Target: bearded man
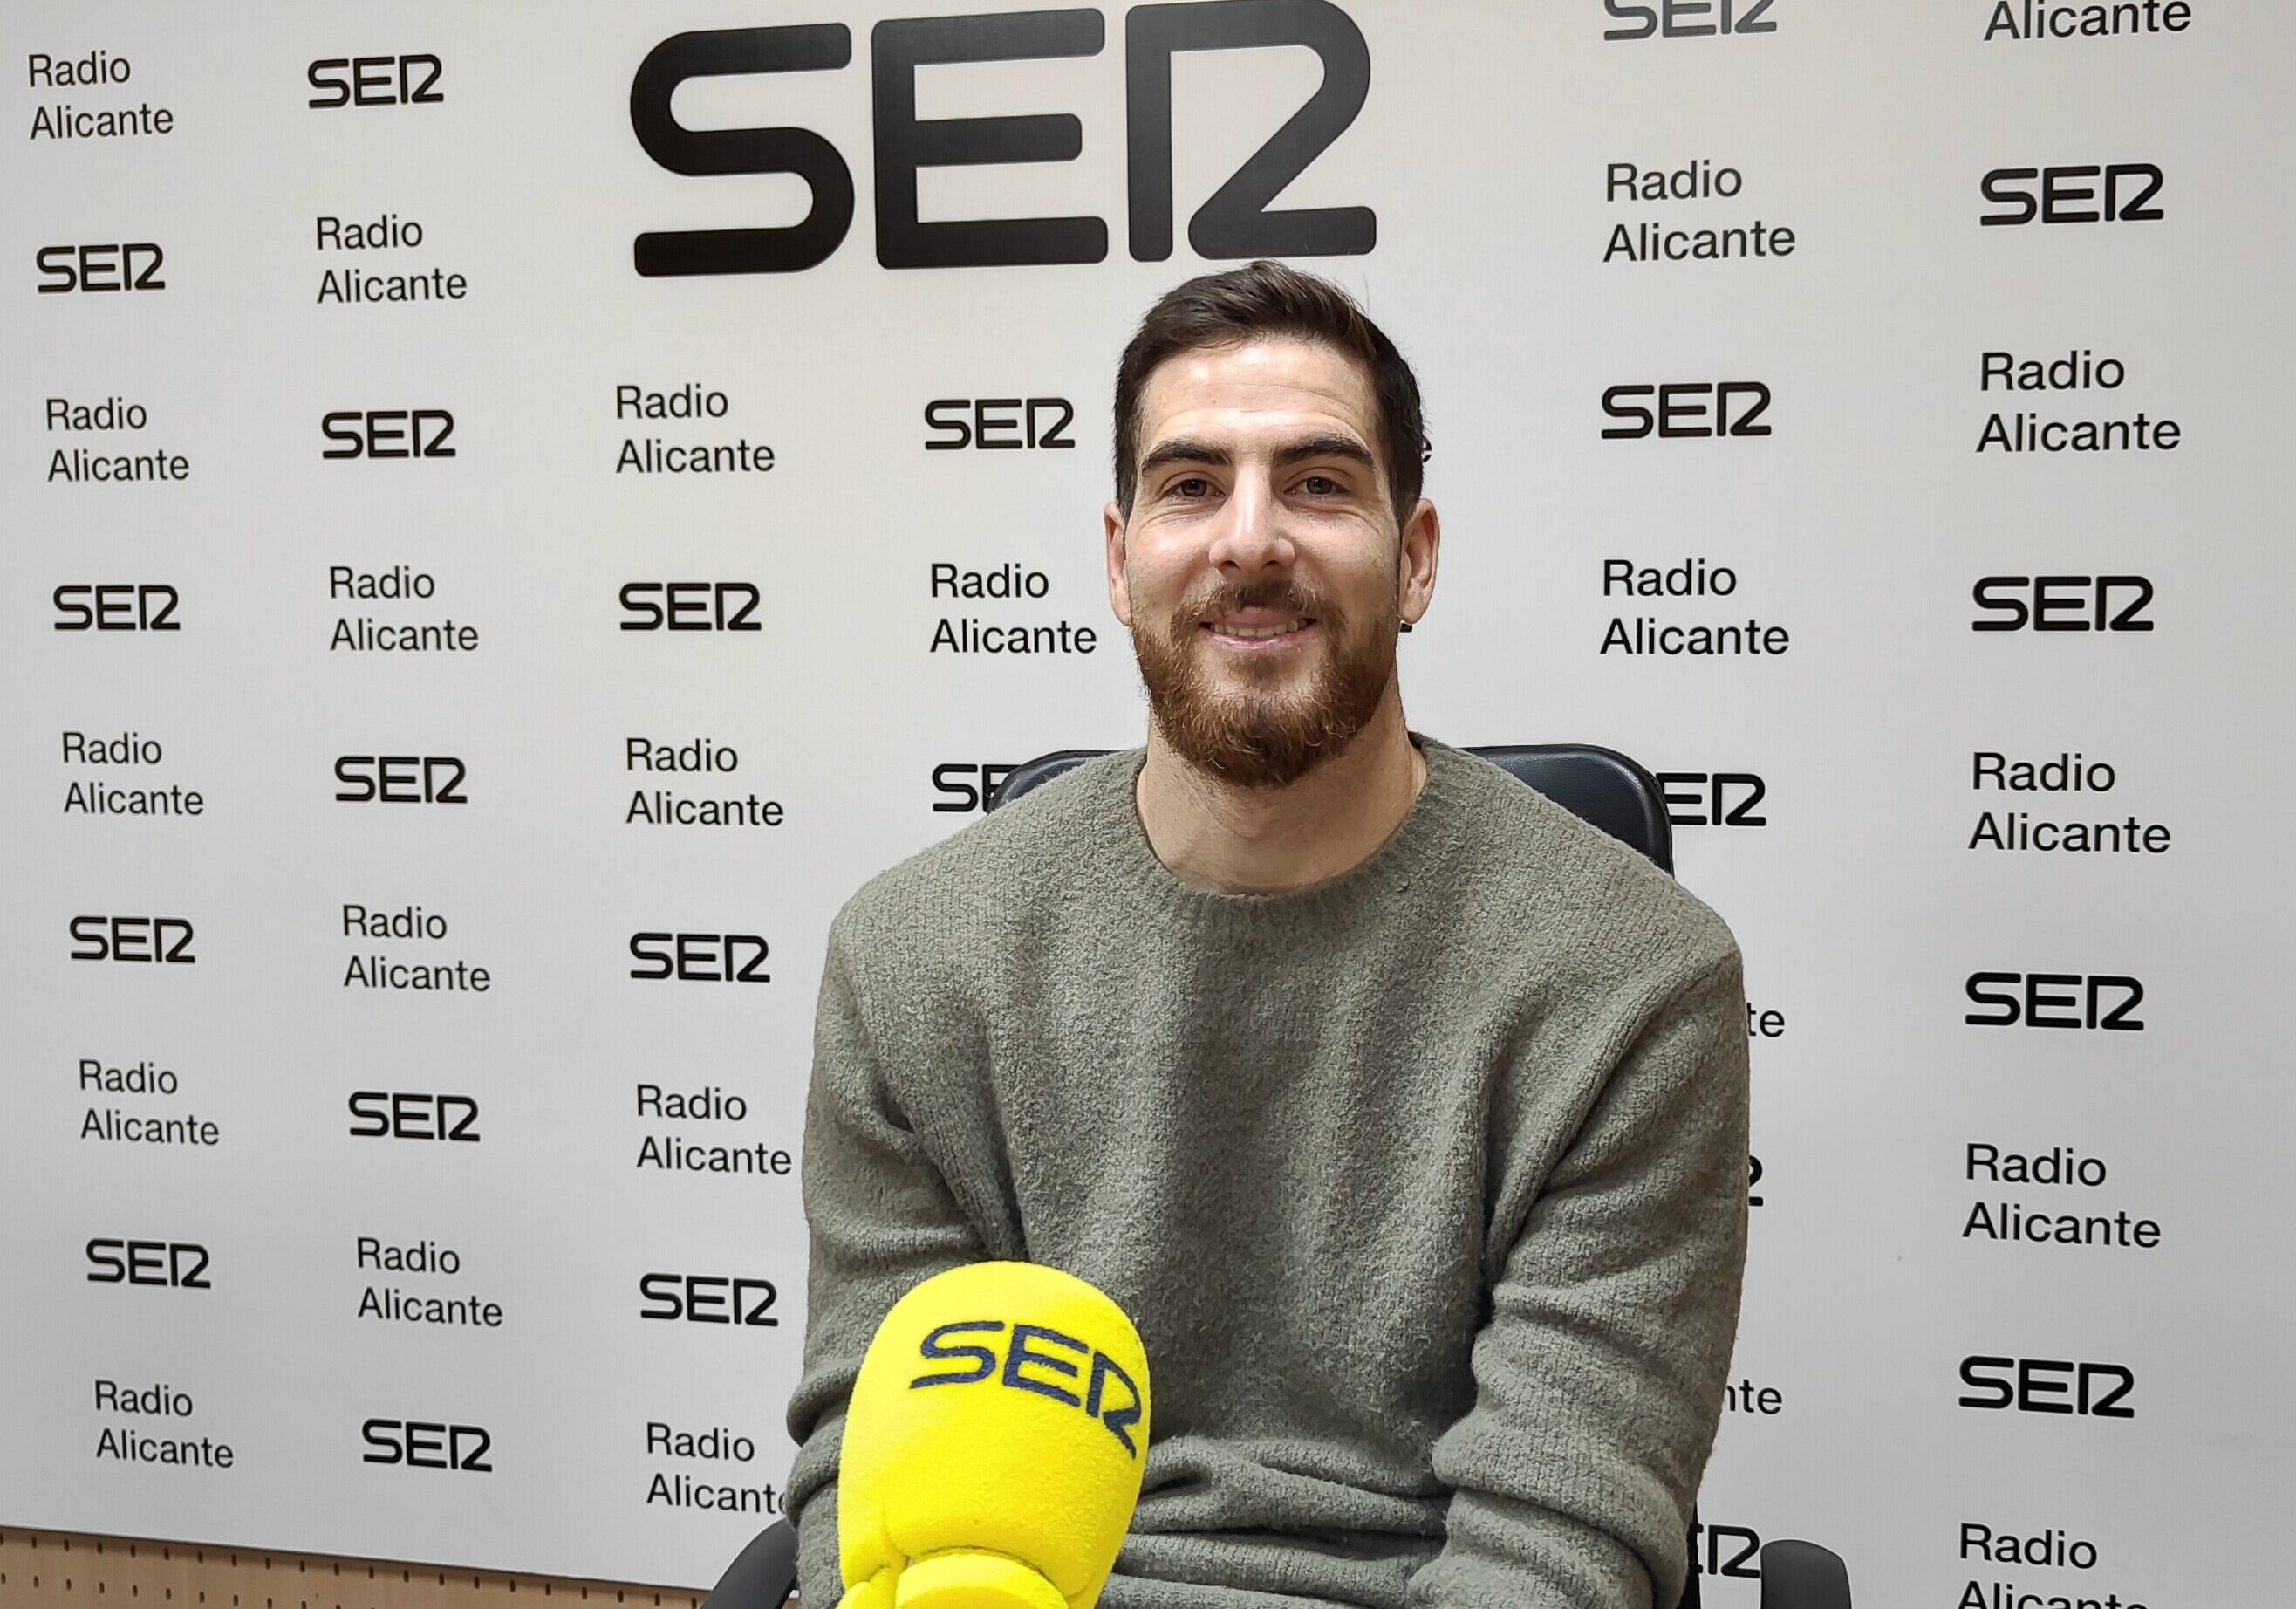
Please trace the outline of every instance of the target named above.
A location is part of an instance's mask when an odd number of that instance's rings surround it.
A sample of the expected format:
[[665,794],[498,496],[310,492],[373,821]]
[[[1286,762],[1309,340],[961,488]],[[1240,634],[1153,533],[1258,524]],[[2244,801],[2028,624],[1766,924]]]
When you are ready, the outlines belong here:
[[891,1302],[932,1273],[992,1258],[1045,1262],[1094,1282],[1135,1318],[1153,1367],[1152,1433],[1139,1507],[1102,1601],[1110,1609],[1671,1608],[1684,1589],[1691,1505],[1718,1426],[1743,1263],[1748,1078],[1740,954],[1722,922],[1657,868],[1487,762],[1406,727],[1396,673],[1397,632],[1430,608],[1441,532],[1422,487],[1423,422],[1416,380],[1392,343],[1337,286],[1266,261],[1179,285],[1146,314],[1117,372],[1114,499],[1103,512],[1111,604],[1132,635],[1151,709],[1145,747],[1090,761],[870,882],[832,924],[821,992],[801,1170],[811,1249],[804,1371],[787,1413],[800,1450],[787,1487],[807,1605],[837,1602],[836,1474],[843,1409],[864,1350]]

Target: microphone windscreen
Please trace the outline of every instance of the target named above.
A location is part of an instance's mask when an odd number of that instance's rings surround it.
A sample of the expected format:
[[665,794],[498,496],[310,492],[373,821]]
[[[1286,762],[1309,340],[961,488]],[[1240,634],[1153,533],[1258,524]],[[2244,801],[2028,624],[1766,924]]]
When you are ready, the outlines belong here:
[[839,1471],[840,1561],[849,1609],[1091,1609],[1112,1568],[1139,1495],[1149,1434],[1150,1392],[1147,1360],[1136,1327],[1119,1307],[1089,1283],[1054,1268],[1018,1262],[983,1262],[950,1270],[922,1282],[892,1306],[865,1353],[847,1409]]

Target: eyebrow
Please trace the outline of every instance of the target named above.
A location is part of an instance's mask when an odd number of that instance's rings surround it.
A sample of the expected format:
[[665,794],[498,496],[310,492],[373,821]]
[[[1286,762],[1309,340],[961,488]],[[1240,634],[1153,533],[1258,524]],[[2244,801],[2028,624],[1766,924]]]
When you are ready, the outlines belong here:
[[[1274,459],[1278,468],[1313,459],[1335,458],[1352,462],[1375,472],[1379,465],[1369,450],[1353,438],[1337,434],[1322,434],[1289,443],[1277,451]],[[1177,464],[1232,467],[1234,458],[1226,448],[1197,439],[1177,438],[1159,443],[1143,458],[1138,473],[1144,481],[1159,469]]]

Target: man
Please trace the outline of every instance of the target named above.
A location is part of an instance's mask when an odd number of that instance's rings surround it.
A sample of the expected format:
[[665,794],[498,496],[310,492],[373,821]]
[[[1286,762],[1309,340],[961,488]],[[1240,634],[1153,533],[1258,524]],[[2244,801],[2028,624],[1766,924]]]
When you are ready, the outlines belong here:
[[788,1485],[809,1609],[836,1602],[835,1470],[842,1410],[861,1354],[891,1301],[929,1274],[985,1258],[1042,1261],[1095,1282],[1136,1319],[1153,1367],[1153,1432],[1139,1509],[1102,1602],[1111,1609],[1252,1609],[1320,1605],[1669,1609],[1684,1588],[1690,1506],[1715,1433],[1734,1336],[1743,1256],[1748,1071],[1739,955],[1723,923],[1655,867],[1488,763],[1406,727],[1395,672],[1397,631],[1431,602],[1440,527],[1421,488],[1417,384],[1393,346],[1335,286],[1265,261],[1180,285],[1148,313],[1118,371],[1115,499],[1103,512],[1111,605],[1132,633],[1151,707],[1146,748],[1093,760],[871,882],[832,926],[802,1162],[812,1247],[804,1373],[788,1412],[800,1449]]

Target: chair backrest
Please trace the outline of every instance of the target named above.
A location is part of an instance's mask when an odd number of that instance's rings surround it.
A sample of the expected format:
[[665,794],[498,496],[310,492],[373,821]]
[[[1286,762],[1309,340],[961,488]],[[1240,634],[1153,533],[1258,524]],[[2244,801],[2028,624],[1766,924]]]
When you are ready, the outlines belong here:
[[[1605,748],[1576,744],[1479,746],[1466,751],[1492,761],[1562,807],[1634,848],[1665,870],[1672,872],[1670,824],[1660,785],[1652,776],[1628,757]],[[1108,750],[1065,750],[1046,754],[1013,769],[988,803],[992,810]]]

